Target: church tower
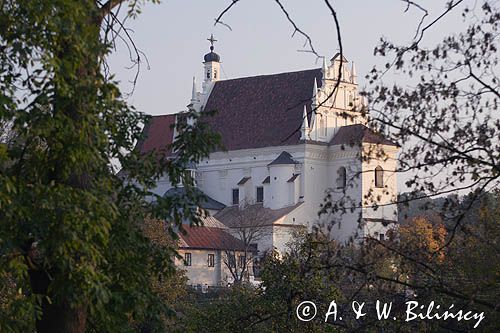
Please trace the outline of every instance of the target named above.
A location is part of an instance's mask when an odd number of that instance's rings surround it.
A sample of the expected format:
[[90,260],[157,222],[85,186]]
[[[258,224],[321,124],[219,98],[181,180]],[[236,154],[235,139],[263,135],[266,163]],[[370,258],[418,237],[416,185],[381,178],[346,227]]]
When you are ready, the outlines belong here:
[[204,63],[204,79],[202,87],[204,94],[208,93],[212,86],[214,82],[218,81],[220,77],[220,56],[212,50],[214,50],[213,43],[217,41],[212,34],[210,38],[206,39],[211,43],[210,52],[205,55],[203,65]]

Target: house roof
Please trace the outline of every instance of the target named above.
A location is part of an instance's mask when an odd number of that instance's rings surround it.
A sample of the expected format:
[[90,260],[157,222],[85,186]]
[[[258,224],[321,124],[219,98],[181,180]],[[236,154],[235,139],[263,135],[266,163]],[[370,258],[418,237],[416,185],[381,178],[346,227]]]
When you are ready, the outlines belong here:
[[384,145],[397,146],[397,144],[391,141],[386,138],[381,134],[373,131],[364,125],[360,124],[355,124],[353,125],[340,127],[338,131],[335,135],[330,142],[330,145],[352,145],[350,146],[358,145],[363,142],[368,143],[380,144]]
[[174,136],[174,131],[173,127],[175,123],[176,115],[174,114],[167,114],[169,115],[152,116],[146,124],[143,130],[144,138],[136,144],[136,148],[142,153],[148,153],[154,151],[167,155],[171,154],[170,144],[172,144]]
[[214,216],[209,215],[201,218],[203,223],[202,226],[207,227],[217,228],[222,229],[228,229],[227,226],[226,226],[214,217]]
[[220,133],[222,140],[222,145],[228,150],[234,150],[296,144],[300,143],[300,127],[302,123],[304,104],[308,114],[312,114],[311,101],[315,77],[320,87],[322,82],[321,68],[301,71],[217,81],[212,89],[204,110],[209,111],[216,110],[215,115],[204,118],[213,131]]
[[293,159],[291,154],[285,151],[283,151],[277,158],[267,165],[269,166],[274,165],[278,165],[283,164],[281,165],[294,164],[298,163],[294,160]]
[[[202,120],[206,122],[213,131],[220,134],[223,148],[230,150],[247,149],[298,144],[302,143],[300,130],[303,120],[303,109],[305,104],[309,119],[312,113],[311,104],[312,93],[315,79],[320,88],[322,84],[322,73],[320,68],[301,71],[217,81],[214,85],[204,108],[205,111],[216,111],[214,116],[203,116]],[[175,113],[170,115],[152,116],[146,125],[143,131],[147,136],[136,145],[142,154],[158,149],[168,155],[172,153],[169,146],[173,143],[174,131],[173,127],[176,117]],[[342,126],[330,142],[331,145],[342,144],[358,144],[362,142],[377,143],[396,146],[396,144],[362,125]]]
[[[196,194],[201,195],[202,193],[205,197],[200,203],[200,207],[205,209],[214,210],[221,210],[226,207],[225,205],[201,192],[202,191],[196,188],[195,189],[198,193]],[[186,191],[184,187],[179,187],[175,188],[171,188],[165,192],[163,196],[181,196],[185,195]]]
[[222,250],[236,250],[245,251],[245,243],[231,235],[223,229],[211,227],[183,225],[184,233],[179,233],[179,247],[183,249],[199,249]]
[[229,206],[215,214],[215,218],[231,229],[243,226],[248,227],[254,224],[261,226],[270,226],[277,220],[290,213],[302,204],[302,203],[287,207],[275,210],[263,207],[262,203],[250,205],[241,210],[238,206]]

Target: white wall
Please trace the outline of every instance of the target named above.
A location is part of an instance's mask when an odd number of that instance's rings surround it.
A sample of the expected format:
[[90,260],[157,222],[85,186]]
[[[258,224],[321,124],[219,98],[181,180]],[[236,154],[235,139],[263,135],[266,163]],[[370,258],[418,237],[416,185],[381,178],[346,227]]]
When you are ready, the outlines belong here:
[[[397,220],[397,205],[393,204],[397,199],[397,173],[395,172],[397,165],[396,155],[398,151],[396,147],[388,146],[378,146],[365,144],[363,148],[365,152],[382,152],[387,156],[385,160],[379,159],[371,159],[363,164],[363,170],[362,191],[363,197],[370,195],[372,199],[368,200],[363,200],[363,216],[367,218],[381,218],[391,220]],[[377,166],[381,166],[383,169],[384,188],[379,188],[375,187],[375,173],[374,171]],[[380,205],[376,210],[374,204]]]
[[[185,266],[183,259],[176,259],[176,265],[186,271],[186,275],[189,280],[189,284],[194,285],[200,284],[204,285],[213,286],[219,285],[224,276],[221,270],[221,258],[220,251],[210,250],[180,249],[179,254],[184,258],[185,253],[191,253],[192,261],[191,266]],[[208,267],[208,254],[214,254],[215,258],[215,263],[214,267]]]
[[[316,222],[331,225],[333,221],[337,221],[331,229],[332,237],[342,242],[354,235],[360,238],[376,232],[387,232],[371,225],[365,228],[360,223],[360,214],[365,218],[381,218],[391,220],[397,220],[397,205],[387,205],[397,198],[397,180],[395,175],[397,147],[384,146],[389,158],[385,160],[372,160],[361,163],[359,147],[345,147],[308,144],[213,153],[208,161],[202,161],[198,166],[199,188],[213,198],[227,205],[232,205],[232,188],[240,188],[240,199],[252,204],[256,200],[256,187],[264,186],[264,206],[273,209],[280,209],[303,201],[302,205],[279,222],[280,224],[305,225],[311,228]],[[353,212],[349,211],[331,216],[322,216],[320,220],[317,215],[329,189],[334,203],[342,199],[349,208],[353,205],[357,207]],[[282,249],[289,238],[279,229],[259,242],[259,250],[263,251],[274,247]],[[299,165],[283,165],[267,166],[283,151],[289,151]],[[377,165],[383,166],[385,189],[374,188],[374,170]],[[347,189],[337,189],[338,171],[339,167],[345,167],[347,172]],[[376,210],[361,199],[371,191],[379,199],[378,203],[383,205]],[[171,187],[168,181],[162,180],[155,190],[162,194]],[[301,173],[293,184],[286,181],[295,173]],[[244,186],[236,185],[242,178],[251,177]],[[265,185],[261,183],[269,175],[272,183]],[[364,150],[368,149],[365,144]]]
[[292,199],[289,194],[290,189],[290,185],[287,181],[292,177],[295,170],[295,165],[291,164],[282,165],[282,164],[269,166],[270,182],[270,196],[269,201],[270,199],[269,207],[272,209],[277,209],[288,206],[293,204]]
[[[186,275],[189,280],[188,284],[193,285],[199,285],[197,284],[212,286],[223,286],[227,283],[233,281],[233,276],[224,261],[225,252],[220,250],[210,250],[188,249],[179,249],[179,253],[184,259],[185,253],[191,253],[192,261],[191,266],[186,266],[183,259],[175,259],[175,265],[186,271]],[[215,258],[214,267],[208,267],[208,254],[214,254]],[[248,271],[253,277],[253,267],[251,262],[248,267]],[[238,256],[243,254],[243,252],[236,252],[236,261],[238,261]]]
[[[276,188],[262,184],[265,178],[270,175],[270,170],[268,166],[282,151],[289,151],[294,157],[297,153],[303,155],[303,145],[295,145],[293,146],[270,147],[264,148],[212,153],[209,159],[200,162],[197,167],[199,173],[202,173],[200,185],[200,189],[209,196],[227,205],[232,205],[232,188],[239,188],[238,183],[243,177],[251,176],[251,178],[244,187],[247,195],[240,193],[240,198],[245,199],[250,203],[255,202],[256,196],[256,187],[265,186],[264,195],[264,206],[271,206],[271,197],[275,196]],[[287,186],[286,180],[291,177],[294,172],[293,166],[287,166],[284,168],[292,168],[284,172],[280,171],[273,175],[281,179],[288,176],[284,181]],[[285,200],[279,199],[280,207],[288,205],[288,191],[285,189]],[[279,208],[275,203],[274,209]],[[275,166],[281,169],[281,166]]]

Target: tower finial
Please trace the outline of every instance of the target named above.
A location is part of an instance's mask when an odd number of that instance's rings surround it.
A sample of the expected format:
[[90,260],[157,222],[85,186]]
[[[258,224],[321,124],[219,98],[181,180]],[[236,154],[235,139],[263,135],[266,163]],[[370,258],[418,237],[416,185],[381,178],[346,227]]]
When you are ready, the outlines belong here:
[[317,104],[318,90],[316,76],[314,79],[313,91],[312,102],[312,103],[315,107]]
[[327,77],[328,71],[328,66],[326,61],[326,57],[323,57],[322,71],[323,75],[323,79],[324,81]]
[[191,102],[193,102],[197,100],[197,93],[196,80],[195,76],[193,76],[192,87],[192,95]]
[[357,75],[356,68],[353,60],[351,70],[351,82],[355,84],[357,84]]
[[305,140],[309,139],[309,132],[310,132],[307,115],[306,105],[304,105],[303,114],[303,121],[301,127],[301,140]]
[[213,51],[214,49],[214,42],[218,41],[214,38],[213,34],[211,34],[210,38],[206,39],[211,43],[210,50]]

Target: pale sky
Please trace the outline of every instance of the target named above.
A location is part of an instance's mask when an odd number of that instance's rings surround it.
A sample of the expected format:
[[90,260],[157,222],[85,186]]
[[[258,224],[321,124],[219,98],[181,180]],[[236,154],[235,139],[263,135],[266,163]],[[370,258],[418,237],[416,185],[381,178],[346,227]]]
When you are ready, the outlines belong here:
[[[164,0],[160,5],[146,4],[138,18],[127,22],[127,26],[132,29],[130,33],[139,49],[147,55],[150,69],[143,62],[135,90],[128,101],[138,109],[148,114],[162,114],[180,112],[189,102],[193,76],[197,77],[198,85],[203,79],[203,55],[209,51],[209,43],[206,39],[213,33],[216,39],[215,50],[221,57],[222,67],[222,79],[268,74],[321,67],[321,61],[316,62],[316,57],[310,53],[296,52],[304,48],[305,38],[297,34],[291,39],[293,28],[282,13],[274,0],[241,0],[224,16],[223,21],[231,26],[232,31],[221,25],[214,26],[215,17],[232,1],[183,0],[171,1]],[[381,58],[373,56],[373,50],[382,35],[398,42],[407,42],[412,39],[422,12],[412,7],[405,13],[406,4],[400,0],[332,0],[331,4],[337,11],[341,26],[344,54],[348,60],[356,62],[360,86],[365,86],[364,75],[377,63],[381,64]],[[310,35],[319,54],[330,58],[337,52],[338,46],[333,18],[322,0],[282,0],[284,5],[299,27]],[[123,92],[130,92],[133,86],[128,82],[134,78],[135,69],[125,69],[130,66],[127,49],[121,44],[110,59],[110,67],[120,81]],[[462,27],[461,20],[454,15],[446,19],[435,28],[430,29],[423,42],[437,40],[449,29],[455,30]],[[429,10],[428,23],[442,11],[447,1],[423,0],[417,2]]]

